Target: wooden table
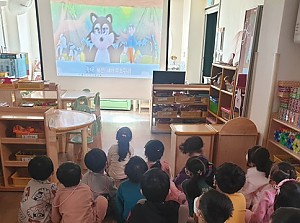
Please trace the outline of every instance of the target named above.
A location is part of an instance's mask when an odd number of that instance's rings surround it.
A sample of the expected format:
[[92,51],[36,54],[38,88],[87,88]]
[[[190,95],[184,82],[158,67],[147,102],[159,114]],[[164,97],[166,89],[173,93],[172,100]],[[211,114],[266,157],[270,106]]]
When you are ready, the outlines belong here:
[[54,131],[57,134],[62,134],[71,131],[77,130],[81,130],[82,132],[82,156],[84,157],[86,153],[88,148],[87,141],[87,132],[88,126],[92,124],[96,119],[95,115],[83,112],[71,110],[68,110],[56,109],[53,114],[50,115],[48,124],[50,131]]
[[171,124],[171,141],[170,162],[171,170],[173,171],[173,175],[176,176],[181,170],[185,165],[188,158],[188,154],[184,154],[179,150],[179,146],[188,138],[194,136],[200,136],[202,139],[204,144],[203,148],[204,154],[210,161],[212,161],[213,153],[214,137],[216,133],[209,125],[205,124]]
[[63,94],[61,96],[62,106],[65,110],[67,107],[67,103],[71,103],[75,101],[78,97],[84,96],[88,98],[89,99],[94,98],[95,94],[96,93],[82,91],[78,90],[68,90]]

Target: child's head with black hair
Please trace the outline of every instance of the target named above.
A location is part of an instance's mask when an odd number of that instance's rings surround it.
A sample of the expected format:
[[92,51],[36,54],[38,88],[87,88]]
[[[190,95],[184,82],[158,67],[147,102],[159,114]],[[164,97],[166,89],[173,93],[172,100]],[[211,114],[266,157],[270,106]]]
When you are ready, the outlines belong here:
[[271,219],[270,223],[294,223],[299,222],[300,216],[300,209],[296,208],[288,207],[282,207],[284,208],[280,208],[275,211],[272,216]]
[[240,167],[235,164],[231,163],[225,163],[223,164],[217,168],[216,177],[216,183],[220,190],[225,193],[229,194],[233,194],[239,191],[244,185],[246,180],[245,173]]
[[196,153],[202,154],[203,152],[203,140],[198,136],[193,136],[185,140],[185,142],[180,145],[179,148],[183,154],[188,154],[190,156],[194,156],[195,152]]
[[264,172],[266,177],[268,177],[273,163],[270,159],[270,155],[269,151],[265,148],[264,147],[260,147],[256,149],[256,150],[253,154],[251,158],[252,159],[252,163],[255,165],[257,170],[261,172]]
[[166,198],[169,193],[170,185],[170,179],[168,175],[162,170],[158,168],[154,168],[147,171],[142,178],[141,183],[141,187],[143,195],[144,195],[147,200],[152,202],[159,203],[165,201]]
[[146,163],[141,157],[137,156],[132,156],[134,157],[131,157],[127,164],[125,166],[125,174],[128,176],[129,180],[133,182],[134,183],[140,183],[144,173],[148,170],[148,167]]
[[295,168],[290,164],[286,162],[279,162],[281,163],[277,163],[273,164],[273,165],[270,172],[270,177],[269,177],[272,183],[278,184],[282,181],[286,179],[295,179],[297,178],[297,174]]
[[160,160],[163,155],[164,151],[164,147],[163,143],[159,140],[151,140],[147,142],[144,148],[145,148],[145,155],[148,161],[151,162],[156,162],[150,167],[153,168],[161,168],[161,165]]
[[30,176],[34,179],[43,181],[48,179],[52,174],[54,170],[53,163],[51,159],[49,157],[45,156],[36,156],[28,162],[28,171]]
[[93,172],[96,173],[103,173],[107,163],[107,158],[105,152],[102,150],[98,148],[93,148],[87,153],[86,154],[84,158],[84,162],[87,168]]
[[159,140],[151,140],[147,142],[144,148],[145,148],[145,155],[148,160],[148,161],[152,162],[156,162],[156,161],[160,160],[163,155],[164,151],[164,147],[163,143]]
[[255,165],[253,162],[253,156],[256,150],[262,146],[255,145],[257,146],[253,146],[252,148],[248,149],[246,157],[247,165],[249,167],[254,167]]
[[[282,207],[289,207],[300,208],[300,183],[295,180],[288,180],[290,181],[282,182],[283,184],[279,183],[279,194],[276,195],[274,205],[274,210],[275,210]],[[300,222],[300,217],[299,220]]]
[[199,190],[198,182],[201,178],[204,179],[206,178],[206,174],[209,168],[209,165],[208,160],[202,157],[190,157],[187,161],[185,166],[185,170],[186,174],[191,178],[187,181],[186,186],[186,194],[189,198],[193,199],[201,195],[203,191]]
[[196,215],[202,215],[206,223],[223,223],[232,216],[233,209],[233,205],[231,201],[228,197],[228,196],[222,193],[217,191],[217,190],[212,189],[202,195],[199,199],[198,204],[196,202],[196,206],[198,210],[196,210]]
[[61,184],[62,183],[65,187],[71,187],[76,186],[80,183],[81,177],[81,169],[79,165],[75,163],[71,162],[66,162],[62,164],[61,164],[57,170],[56,174],[57,178]]
[[117,142],[118,140],[118,148],[119,162],[124,161],[126,157],[129,152],[129,142],[131,141],[132,137],[132,133],[130,129],[131,128],[125,127],[121,127],[117,132],[116,137]]

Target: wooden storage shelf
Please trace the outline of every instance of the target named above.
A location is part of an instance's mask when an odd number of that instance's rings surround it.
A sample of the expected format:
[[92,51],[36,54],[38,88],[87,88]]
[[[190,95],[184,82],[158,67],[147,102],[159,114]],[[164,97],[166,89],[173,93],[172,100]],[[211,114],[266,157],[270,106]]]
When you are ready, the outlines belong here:
[[3,165],[3,166],[8,167],[26,167],[28,166],[28,162],[22,161],[5,161]]
[[215,89],[216,90],[220,91],[220,88],[216,86],[212,85],[211,84],[211,88]]
[[[276,122],[282,125],[286,126],[286,127],[298,132],[300,132],[300,128],[296,126],[294,126],[287,122],[280,120],[276,118],[271,119],[275,122]],[[277,117],[277,114],[276,115]]]
[[300,161],[300,154],[295,153],[294,151],[290,150],[274,140],[269,140],[268,142],[272,144],[280,149],[286,153],[287,153],[293,157]]
[[[214,79],[219,85],[219,87],[215,86],[214,80],[211,79],[209,97],[213,98],[218,100],[218,104],[217,109],[216,108],[216,103],[214,102],[209,101],[208,107],[209,106],[210,108],[211,104],[209,103],[214,103],[213,106],[216,110],[216,113],[215,113],[208,109],[208,117],[207,121],[211,124],[215,117],[216,119],[216,123],[219,124],[225,123],[232,118],[235,95],[235,85],[236,79],[235,81],[236,72],[237,68],[231,66],[219,64],[212,64],[211,78],[212,77],[218,77]],[[224,107],[229,108],[230,114],[229,119],[223,119],[222,114],[221,107]],[[232,92],[227,90],[226,86],[225,79],[229,80],[232,85]]]
[[37,144],[42,145],[46,144],[46,139],[32,139],[16,138],[1,138],[1,143],[4,144]]
[[[159,120],[164,119],[169,119],[171,124],[175,120],[180,123],[187,121],[193,122],[200,123],[204,122],[207,114],[208,99],[209,85],[194,85],[172,84],[154,84],[152,92],[151,127],[151,133],[171,133],[170,124],[164,123],[159,123]],[[197,113],[199,114],[193,113],[186,113],[182,116],[180,116],[180,108],[185,108],[183,112],[188,112],[191,108],[191,112],[195,112],[195,110],[202,110]],[[174,111],[163,111],[163,107],[175,107]]]
[[283,121],[277,118],[278,114],[274,113],[270,121],[267,143],[267,147],[269,150],[272,157],[278,155],[288,155],[300,161],[300,153],[297,153],[292,150],[289,149],[275,140],[274,137],[274,132],[282,128],[288,129],[297,134],[300,134],[300,128],[289,123],[285,121]]
[[225,90],[221,90],[221,93],[224,93],[228,95],[233,96],[233,93]]
[[[59,85],[55,84],[51,85],[46,83],[42,87],[38,89],[34,88],[30,88],[30,85],[28,85],[28,88],[24,89],[15,88],[11,89],[6,89],[0,88],[0,98],[3,99],[8,102],[9,105],[12,106],[18,107],[19,106],[24,102],[50,102],[55,101],[57,105],[55,106],[58,108],[62,108],[61,95],[62,93],[60,89]],[[27,95],[22,96],[22,92],[31,92]],[[47,107],[51,107],[53,106],[49,106]]]
[[[20,191],[24,190],[24,187],[14,186],[11,177],[13,174],[21,168],[26,169],[28,165],[27,161],[16,160],[16,154],[20,151],[24,152],[31,151],[37,151],[37,154],[47,154],[52,159],[55,170],[58,164],[56,145],[56,135],[48,129],[49,116],[54,113],[54,108],[29,108],[7,107],[0,107],[0,155],[2,167],[2,172],[0,175],[3,176],[3,183],[0,187],[0,191]],[[17,124],[24,125],[28,124],[29,125],[36,124],[39,126],[44,128],[46,139],[40,139],[14,138],[13,137],[12,127]],[[19,154],[19,159],[23,154]]]

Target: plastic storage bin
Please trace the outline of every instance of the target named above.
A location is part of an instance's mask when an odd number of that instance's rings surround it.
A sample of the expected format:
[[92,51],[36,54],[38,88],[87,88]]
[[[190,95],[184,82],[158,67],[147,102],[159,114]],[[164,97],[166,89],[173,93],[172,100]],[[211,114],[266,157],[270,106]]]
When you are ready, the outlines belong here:
[[31,179],[29,174],[26,168],[21,168],[17,170],[11,177],[13,186],[18,187],[25,187],[30,180]]

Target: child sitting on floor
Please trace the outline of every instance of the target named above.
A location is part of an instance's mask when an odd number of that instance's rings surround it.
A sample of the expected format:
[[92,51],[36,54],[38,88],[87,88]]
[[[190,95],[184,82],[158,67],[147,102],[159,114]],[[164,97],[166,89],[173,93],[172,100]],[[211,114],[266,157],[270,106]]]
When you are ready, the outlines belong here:
[[124,172],[125,166],[134,153],[134,151],[130,144],[130,142],[132,138],[132,134],[131,130],[127,127],[123,127],[118,130],[116,135],[116,139],[119,143],[115,145],[112,145],[108,151],[107,159],[108,163],[108,166],[107,171],[108,175],[115,179],[117,187],[119,185],[121,181],[127,178],[126,174]]
[[100,195],[103,195],[108,197],[112,197],[116,194],[117,189],[114,184],[115,184],[113,178],[110,177],[105,174],[104,171],[106,167],[107,163],[107,158],[105,153],[102,149],[94,148],[88,152],[85,156],[84,160],[85,164],[89,171],[83,175],[82,179],[82,183],[86,184],[90,187],[95,199]]
[[275,199],[274,206],[274,210],[278,210],[276,209],[283,207],[288,207],[299,208],[300,210],[300,182],[297,181],[292,179],[288,179],[281,182],[282,185],[277,187],[277,193]]
[[36,222],[45,223],[51,222],[51,214],[52,204],[57,188],[56,184],[49,182],[48,179],[53,173],[53,169],[54,170],[52,161],[49,157],[45,156],[37,156],[31,159],[28,165],[28,171],[32,179],[30,180],[25,188],[20,206],[18,217],[18,223]]
[[294,208],[288,207],[290,208],[284,207],[286,208],[280,208],[273,213],[270,223],[294,223],[299,222],[300,216],[300,209],[298,208]]
[[244,171],[238,166],[236,164],[230,163],[225,163],[223,164],[217,168],[216,177],[216,182],[217,186],[221,191],[227,195],[232,202],[234,211],[233,209],[232,217],[225,222],[230,223],[240,223],[245,222],[246,206],[246,200],[243,194],[238,192],[244,185],[246,180]]
[[138,203],[132,210],[127,222],[130,223],[156,223],[160,222],[175,223],[186,223],[188,218],[188,210],[187,206],[181,205],[174,201],[165,201],[170,189],[170,181],[169,177],[165,172],[158,168],[154,168],[147,171],[144,175],[141,182],[141,186],[142,192],[146,199],[145,203]]
[[259,222],[262,223],[269,223],[269,222],[274,211],[274,202],[276,194],[278,189],[281,185],[283,180],[290,179],[296,179],[296,173],[295,168],[288,163],[282,161],[281,163],[273,165],[270,174],[270,183],[262,188],[258,195],[259,199],[257,203],[253,206],[252,211],[247,210],[246,222],[255,223]]
[[106,214],[108,203],[107,199],[102,196],[98,196],[96,200],[94,201],[92,193],[90,189],[87,185],[80,182],[81,178],[81,169],[79,165],[71,162],[67,162],[60,165],[56,173],[58,181],[63,184],[64,188],[58,190],[54,199],[52,209],[52,222],[55,223],[66,222],[95,223],[102,222]]
[[181,204],[183,204],[186,200],[185,194],[179,190],[177,188],[173,181],[169,164],[165,161],[162,161],[161,159],[163,155],[164,151],[164,146],[162,142],[158,140],[151,140],[146,143],[145,147],[145,155],[147,159],[147,164],[149,169],[152,168],[159,168],[166,172],[170,178],[170,192],[167,197],[166,200],[173,200]]
[[204,193],[209,191],[212,188],[207,184],[205,176],[208,169],[208,161],[204,158],[196,157],[192,157],[187,160],[185,167],[187,175],[191,178],[185,180],[182,184],[182,187],[187,199],[189,208],[189,213],[192,218],[194,212],[193,210],[194,200],[194,199]]
[[223,223],[227,221],[232,215],[233,209],[233,205],[231,201],[228,197],[228,196],[222,193],[217,191],[217,190],[212,189],[210,190],[199,197],[195,199],[194,206],[195,220],[199,223]]
[[272,161],[270,159],[270,155],[267,149],[259,146],[254,146],[253,148],[249,149],[247,155],[246,160],[247,158],[247,165],[251,168],[247,169],[246,178],[246,182],[244,186],[241,190],[240,192],[245,195],[246,200],[247,208],[251,207],[256,203],[259,198],[257,197],[257,193],[261,187],[262,187],[268,184],[269,182],[268,176],[272,165]]
[[119,187],[118,189],[116,198],[117,202],[118,211],[120,214],[120,220],[117,222],[121,223],[126,221],[131,210],[137,203],[140,200],[145,198],[141,192],[141,179],[143,175],[148,169],[146,162],[140,157],[136,156],[130,158],[129,162],[126,164],[125,169],[125,173],[128,177],[128,179],[122,182]]
[[[203,154],[203,142],[200,136],[194,136],[189,138],[184,142],[184,143],[179,146],[179,148],[183,154],[188,154],[189,157],[195,157],[193,156],[200,157],[206,159]],[[205,177],[206,177],[207,184],[212,187],[214,187],[215,168],[212,163],[209,162],[209,165],[208,170]],[[181,185],[183,181],[189,178],[186,173],[184,167],[176,177],[175,176],[174,182],[176,186],[180,189],[182,189],[182,185]]]

